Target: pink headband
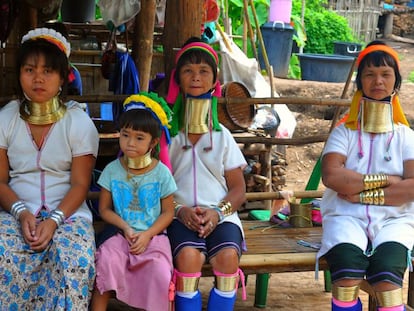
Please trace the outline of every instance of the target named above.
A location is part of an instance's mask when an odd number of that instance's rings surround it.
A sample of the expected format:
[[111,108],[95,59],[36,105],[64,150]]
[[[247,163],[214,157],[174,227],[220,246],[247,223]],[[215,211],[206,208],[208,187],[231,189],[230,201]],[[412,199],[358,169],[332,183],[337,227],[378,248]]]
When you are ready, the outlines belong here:
[[[219,61],[218,56],[215,50],[209,45],[205,43],[201,42],[193,42],[186,45],[182,48],[180,50],[177,54],[175,60],[175,64],[177,64],[182,55],[187,52],[191,50],[199,50],[204,52],[211,56],[218,66]],[[179,86],[174,78],[176,70],[177,69],[173,69],[171,73],[169,84],[168,93],[166,99],[167,103],[173,104],[178,96],[179,92]],[[221,87],[219,81],[217,81],[213,95],[218,97],[221,96]]]
[[205,43],[201,42],[193,42],[184,46],[177,54],[175,60],[176,65],[183,54],[190,50],[200,50],[205,52],[209,54],[213,59],[218,66],[218,62],[219,64],[218,56],[214,49],[209,45]]

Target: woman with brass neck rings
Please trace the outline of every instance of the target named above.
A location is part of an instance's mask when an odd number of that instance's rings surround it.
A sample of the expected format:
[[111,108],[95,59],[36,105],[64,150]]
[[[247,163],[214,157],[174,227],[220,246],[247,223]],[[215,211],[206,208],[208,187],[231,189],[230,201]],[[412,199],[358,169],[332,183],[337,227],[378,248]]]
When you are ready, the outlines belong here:
[[345,121],[333,130],[324,148],[322,162],[322,179],[326,188],[321,205],[323,221],[323,231],[322,246],[318,256],[324,256],[328,263],[332,277],[333,286],[332,295],[332,311],[362,311],[362,305],[358,295],[360,281],[365,278],[374,288],[379,311],[398,311],[405,310],[402,295],[403,276],[410,263],[410,256],[414,241],[414,152],[414,133],[410,128],[400,105],[398,94],[401,83],[398,54],[395,50],[379,41],[373,41],[358,55],[357,62],[356,92],[353,97],[349,113]]
[[175,311],[202,311],[202,299],[198,284],[203,264],[208,261],[212,266],[216,282],[210,292],[207,307],[207,311],[220,310],[233,310],[237,295],[239,280],[243,275],[239,267],[239,260],[244,247],[244,236],[237,210],[245,200],[245,184],[242,170],[247,163],[228,129],[219,124],[217,110],[217,96],[220,96],[220,85],[217,79],[218,55],[212,47],[196,38],[190,38],[176,55],[176,68],[171,78],[167,102],[174,103],[170,132],[171,140],[169,151],[173,174],[178,190],[174,193],[175,205],[175,218],[168,228],[168,234],[172,249],[175,269],[173,278],[175,282]]
[[87,310],[95,274],[94,257],[95,247],[91,213],[85,202],[98,149],[98,133],[92,121],[77,102],[71,101],[63,103],[60,96],[66,88],[69,65],[70,44],[61,34],[51,29],[39,28],[31,31],[23,37],[17,60],[18,78],[22,93],[21,99],[11,101],[0,110],[0,219],[0,272],[2,279],[0,286],[0,309],[45,310]]

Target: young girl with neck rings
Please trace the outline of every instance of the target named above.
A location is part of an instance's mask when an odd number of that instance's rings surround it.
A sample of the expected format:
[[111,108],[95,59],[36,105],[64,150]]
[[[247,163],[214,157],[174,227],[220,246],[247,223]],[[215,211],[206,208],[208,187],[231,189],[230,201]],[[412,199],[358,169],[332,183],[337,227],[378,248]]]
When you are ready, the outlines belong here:
[[92,306],[93,311],[106,310],[110,298],[114,297],[133,307],[148,310],[169,310],[169,292],[172,273],[172,259],[170,245],[165,230],[172,220],[174,215],[173,194],[176,189],[176,185],[168,168],[157,159],[161,131],[167,132],[170,112],[164,100],[155,95],[142,92],[127,98],[124,103],[124,111],[119,118],[120,133],[119,144],[123,155],[106,166],[97,182],[102,187],[99,200],[99,210],[101,218],[118,229],[116,234],[105,241],[97,250],[96,263],[97,274]]

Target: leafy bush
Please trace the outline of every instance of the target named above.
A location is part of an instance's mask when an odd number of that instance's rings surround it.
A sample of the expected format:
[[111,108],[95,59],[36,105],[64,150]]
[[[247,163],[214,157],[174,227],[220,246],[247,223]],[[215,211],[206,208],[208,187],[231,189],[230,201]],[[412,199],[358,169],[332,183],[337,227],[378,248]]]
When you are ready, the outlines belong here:
[[[237,37],[232,40],[240,47],[242,47],[242,39],[236,36],[243,36],[243,23],[244,17],[243,0],[228,0],[228,15],[231,21],[232,34]],[[256,15],[259,25],[261,25],[267,22],[270,0],[255,0],[254,4]],[[253,30],[254,32],[256,28],[255,20],[250,6],[248,6],[248,10],[249,20]],[[247,55],[252,58],[254,54],[253,50],[257,47],[252,47],[248,38],[247,43]],[[223,25],[222,15],[220,17],[219,24]]]
[[[333,42],[337,41],[354,42],[356,41],[345,17],[341,16],[335,12],[326,8],[326,0],[310,0],[306,2],[304,21],[304,26],[307,40],[304,48],[304,52],[308,53],[329,54],[333,54],[334,46]],[[299,16],[301,15],[301,10],[302,0],[293,0],[292,9],[292,15]]]
[[408,81],[414,83],[414,71],[410,72],[410,73],[408,77]]

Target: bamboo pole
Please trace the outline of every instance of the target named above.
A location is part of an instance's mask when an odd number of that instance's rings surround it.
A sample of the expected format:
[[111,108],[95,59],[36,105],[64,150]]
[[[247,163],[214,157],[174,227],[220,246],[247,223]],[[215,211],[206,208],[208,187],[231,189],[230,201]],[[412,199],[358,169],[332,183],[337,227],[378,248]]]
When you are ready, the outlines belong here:
[[[346,98],[346,94],[347,92],[352,79],[353,74],[355,65],[356,63],[356,58],[354,58],[352,65],[348,74],[348,76],[345,84],[340,98],[342,99]],[[329,132],[330,132],[334,129],[339,118],[340,113],[340,109],[341,110],[339,106],[336,106],[335,109],[330,128]]]
[[[246,200],[249,201],[254,201],[271,200],[282,199],[284,198],[281,192],[280,191],[276,191],[274,192],[252,192],[246,193]],[[323,191],[319,191],[313,190],[315,191],[293,191],[293,197],[298,198],[318,198],[322,197],[323,193]]]
[[[281,192],[277,191],[275,192],[254,192],[246,193],[246,200],[249,201],[257,201],[268,200],[283,199]],[[293,197],[298,198],[318,198],[322,197],[323,193],[323,191],[293,191]],[[94,192],[90,191],[87,195],[87,199],[91,200],[95,200],[99,199],[99,192]]]
[[271,93],[270,96],[273,97],[274,93],[274,87],[272,70],[271,70],[265,46],[260,28],[255,9],[253,0],[249,0],[250,5],[253,15],[256,27],[257,34],[261,49],[263,58],[265,63],[266,69],[270,82]]
[[[218,103],[224,105],[232,104],[243,105],[277,104],[300,105],[334,106],[349,107],[351,101],[347,99],[343,99],[335,98],[337,99],[321,98],[313,98],[297,96],[286,96],[288,97],[260,98],[240,98],[234,97],[218,98]],[[70,99],[80,102],[95,103],[99,103],[107,101],[122,101],[129,96],[127,95],[114,95],[110,94],[106,95],[83,95],[82,96],[76,95],[70,96]],[[14,95],[8,96],[0,97],[0,106],[12,100],[18,98]]]
[[243,0],[243,9],[245,18],[247,25],[249,36],[253,52],[256,59],[257,61],[258,59],[258,54],[255,47],[256,45],[254,39],[254,34],[253,29],[251,25],[250,18],[248,12],[248,4],[247,0]]

